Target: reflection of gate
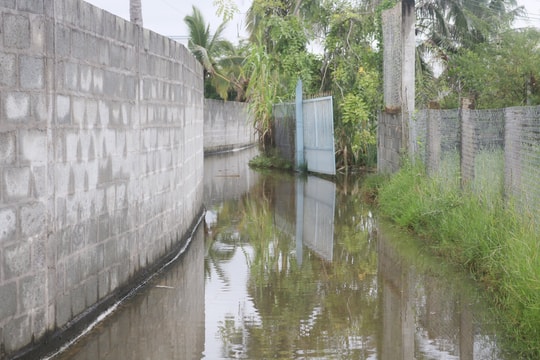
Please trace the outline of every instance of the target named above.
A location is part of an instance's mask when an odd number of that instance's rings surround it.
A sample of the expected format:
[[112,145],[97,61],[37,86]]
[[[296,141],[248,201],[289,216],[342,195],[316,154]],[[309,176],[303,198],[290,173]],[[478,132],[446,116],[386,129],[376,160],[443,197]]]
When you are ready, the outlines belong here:
[[301,179],[297,180],[297,192],[303,191],[303,200],[300,205],[297,201],[297,206],[302,206],[302,213],[300,216],[297,208],[297,228],[301,222],[303,233],[301,236],[302,242],[323,259],[332,263],[333,257],[334,223],[335,199],[335,183],[326,180],[311,176],[304,184]]
[[333,112],[332,96],[303,101],[304,151],[305,161],[307,165],[308,171],[333,175],[336,173],[335,166],[334,143]]
[[[274,138],[277,149],[283,157],[300,166],[306,165],[308,171],[326,174],[335,175],[334,135],[333,122],[333,107],[332,96],[304,100],[300,99],[302,106],[301,111],[297,111],[295,103],[282,103],[274,105]],[[296,133],[297,129],[303,129],[300,138]],[[299,148],[304,150],[299,153]]]

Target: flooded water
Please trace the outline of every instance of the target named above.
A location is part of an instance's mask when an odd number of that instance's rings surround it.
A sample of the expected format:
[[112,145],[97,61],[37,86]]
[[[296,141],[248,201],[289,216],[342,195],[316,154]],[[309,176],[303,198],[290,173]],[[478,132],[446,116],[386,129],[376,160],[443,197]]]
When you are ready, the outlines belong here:
[[281,174],[259,174],[247,168],[246,162],[254,153],[253,149],[238,153],[212,157],[205,160],[205,200],[207,205],[206,222],[197,232],[187,252],[177,262],[84,338],[55,359],[386,359],[399,360],[422,359],[503,359],[494,336],[494,324],[480,295],[467,280],[441,265],[438,260],[425,255],[413,240],[379,221],[359,194],[359,182],[332,182],[311,176],[302,178]]

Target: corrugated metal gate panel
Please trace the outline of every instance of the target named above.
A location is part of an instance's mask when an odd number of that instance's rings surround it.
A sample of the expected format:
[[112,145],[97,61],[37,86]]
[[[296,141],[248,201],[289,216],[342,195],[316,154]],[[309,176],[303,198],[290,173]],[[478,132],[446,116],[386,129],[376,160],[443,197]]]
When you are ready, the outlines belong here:
[[303,209],[303,226],[304,230],[303,237],[303,243],[325,260],[331,262],[333,258],[334,222],[335,202],[335,183],[315,177],[309,177],[305,185]]
[[333,107],[332,96],[303,101],[304,145],[305,158],[308,170],[313,172],[334,175],[336,174],[335,163],[334,138],[333,117]]

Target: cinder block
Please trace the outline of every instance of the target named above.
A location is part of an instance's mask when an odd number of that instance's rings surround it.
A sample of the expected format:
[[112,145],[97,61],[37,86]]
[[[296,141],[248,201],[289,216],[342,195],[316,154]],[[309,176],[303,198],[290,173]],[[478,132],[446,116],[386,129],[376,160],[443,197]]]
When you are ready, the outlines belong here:
[[64,295],[59,295],[56,301],[55,313],[56,317],[56,327],[60,327],[64,325],[72,318],[71,297],[68,293]]
[[72,36],[71,34],[72,42],[72,56],[77,59],[82,60],[86,60],[86,41],[87,35],[82,32],[74,30],[72,30]]
[[109,294],[110,288],[110,284],[109,273],[106,269],[98,275],[98,293],[99,299],[101,299],[107,295]]
[[5,95],[4,103],[6,119],[9,121],[23,121],[30,116],[30,99],[29,94],[21,92],[12,92]]
[[101,126],[107,126],[109,123],[109,108],[108,104],[104,101],[100,101],[98,105],[98,112],[99,116],[98,118]]
[[48,41],[51,45],[53,40],[46,39],[45,36],[50,35],[52,39],[52,32],[45,32],[45,21],[43,16],[30,15],[31,22],[30,20],[31,34],[31,44],[33,53],[45,53],[45,42]]
[[16,132],[0,132],[0,165],[11,165],[15,163],[16,159]]
[[26,131],[20,131],[21,163],[25,164],[40,165],[45,165],[47,162],[47,132],[44,130],[30,130]]
[[16,238],[17,222],[17,218],[16,209],[12,208],[5,208],[0,210],[0,243],[5,243],[14,241]]
[[91,99],[87,99],[86,106],[86,118],[87,122],[86,124],[89,129],[91,129],[95,127],[98,123],[98,105],[97,101]]
[[86,303],[86,288],[83,284],[74,288],[71,292],[72,303],[72,307],[73,315],[75,316],[79,314],[85,309]]
[[[74,225],[72,229],[71,240],[72,248],[72,252],[75,252],[79,250],[84,248],[86,241],[86,224],[84,223],[79,223]],[[83,262],[84,264],[84,260],[80,260]]]
[[104,254],[104,265],[106,268],[112,266],[118,262],[117,239],[113,238],[112,238],[105,243]]
[[71,124],[71,100],[69,96],[61,95],[57,95],[56,100],[57,124]]
[[18,8],[18,10],[26,11],[38,14],[43,14],[44,10],[43,1],[29,0],[17,0]]
[[39,338],[44,335],[47,330],[48,325],[46,311],[47,313],[47,309],[45,306],[45,308],[35,311],[33,315],[33,325],[32,329],[33,329],[32,333],[34,337],[35,338]]
[[22,206],[21,211],[21,232],[24,237],[29,237],[41,234],[45,232],[46,218],[46,208],[44,203],[40,202],[33,203]]
[[108,41],[102,40],[104,41],[98,41],[99,46],[98,53],[98,60],[101,65],[105,65],[109,64],[110,60],[110,44]]
[[55,43],[56,55],[60,57],[68,57],[71,53],[71,30],[65,27],[61,24],[57,24],[55,34],[56,38]]
[[21,242],[4,248],[4,259],[3,263],[4,273],[4,279],[8,280],[13,278],[22,276],[31,271],[31,249],[28,242]]
[[97,276],[91,276],[85,283],[85,294],[86,306],[89,307],[96,303],[98,299],[98,285]]
[[[99,224],[97,220],[93,217],[87,223],[87,241],[86,246],[92,246],[97,243],[98,239]],[[97,274],[97,271],[93,273],[93,274]]]
[[25,198],[29,197],[30,191],[30,169],[27,167],[23,167],[19,168],[4,168],[4,193],[8,200],[13,200]]
[[11,282],[0,285],[0,323],[7,318],[15,315],[17,311],[17,282]]
[[70,131],[65,135],[66,155],[66,161],[71,163],[72,162],[76,162],[77,160],[77,145],[79,140],[79,136],[78,131],[74,130],[76,131]]
[[82,264],[83,260],[81,260],[81,257],[77,255],[72,255],[74,256],[70,256],[66,266],[66,284],[67,292],[74,288],[81,282]]
[[3,17],[3,30],[4,46],[8,48],[26,49],[30,47],[31,41],[30,21],[28,17],[20,15],[10,14],[6,13]]
[[73,90],[75,91],[79,89],[79,68],[77,64],[73,63],[69,62],[71,63],[65,63],[64,68],[64,85],[66,89]]
[[0,55],[0,85],[5,86],[15,86],[16,82],[16,77],[17,73],[16,68],[16,57],[14,54],[10,54],[2,52]]
[[16,3],[15,5],[15,0],[0,0],[0,6],[12,9],[15,9]]
[[30,97],[31,101],[31,114],[35,122],[40,122],[44,123],[50,118],[51,118],[50,114],[52,113],[52,107],[49,107],[47,103],[47,99],[45,94],[40,92],[41,93],[31,93]]
[[84,91],[85,92],[91,92],[93,87],[93,76],[91,67],[87,66],[80,66],[80,90]]
[[99,219],[98,236],[98,243],[100,243],[104,242],[108,240],[110,236],[110,223],[108,215],[101,215]]
[[20,84],[23,89],[40,89],[44,87],[44,62],[43,58],[26,56],[21,56],[20,59],[19,69],[20,79]]
[[39,308],[45,308],[47,304],[45,295],[46,293],[46,288],[47,284],[45,276],[45,272],[42,273],[25,277],[20,280],[19,298],[20,300],[20,309],[22,313],[26,313]]
[[47,262],[47,253],[48,249],[53,247],[48,247],[47,236],[45,232],[38,238],[33,240],[31,247],[32,247],[32,254],[31,256],[32,266],[35,272],[46,270]]
[[63,229],[58,231],[56,246],[57,261],[67,258],[71,253],[71,230],[69,226]]
[[16,350],[29,343],[30,343],[32,337],[31,330],[31,319],[29,315],[24,315],[18,318],[14,318],[6,323],[4,327],[4,343],[6,352],[10,352]]

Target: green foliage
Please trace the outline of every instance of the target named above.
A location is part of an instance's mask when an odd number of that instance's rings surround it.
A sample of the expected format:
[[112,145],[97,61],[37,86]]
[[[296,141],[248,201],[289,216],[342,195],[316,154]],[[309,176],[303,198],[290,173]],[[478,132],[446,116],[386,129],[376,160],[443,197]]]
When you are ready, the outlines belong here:
[[381,79],[382,59],[375,45],[380,37],[380,29],[377,18],[368,4],[354,4],[347,1],[326,2],[327,19],[327,32],[324,43],[325,51],[322,86],[333,93],[336,105],[335,118],[336,152],[338,167],[347,171],[350,167],[374,165],[377,114],[382,105]]
[[265,147],[270,142],[272,126],[272,106],[277,100],[277,91],[279,83],[278,72],[273,68],[271,56],[266,51],[264,45],[260,44],[253,44],[250,49],[250,53],[246,58],[244,70],[249,81],[246,92],[249,103],[249,109],[253,115],[254,127],[258,134],[260,143]]
[[214,0],[213,5],[217,7],[217,9],[216,14],[222,18],[224,22],[230,21],[239,10],[237,4],[232,0]]
[[540,329],[540,250],[535,227],[521,216],[510,206],[505,206],[501,197],[488,199],[469,189],[462,190],[456,182],[450,182],[445,178],[428,178],[421,166],[408,164],[379,189],[378,198],[381,212],[401,226],[423,235],[432,250],[454,263],[462,266],[473,274],[493,294],[493,298],[501,310],[501,316],[505,321],[508,345],[516,351],[520,358],[538,358],[540,351],[538,340]]
[[203,16],[199,9],[193,6],[191,15],[187,15],[184,20],[189,30],[189,36],[188,47],[197,60],[204,66],[205,93],[206,97],[212,97],[209,91],[213,90],[221,97],[226,99],[229,85],[228,79],[222,75],[218,65],[217,66],[218,59],[226,50],[232,48],[232,44],[221,37],[227,23],[220,24],[213,35],[210,32],[210,27],[206,24]]
[[522,31],[510,31],[503,34],[496,43],[482,44],[470,49],[463,49],[454,56],[448,70],[447,77],[450,86],[458,95],[467,96],[471,95],[475,98],[477,108],[500,108],[513,106],[534,105],[540,104],[540,89],[536,81],[540,76],[540,32],[534,28]]
[[265,169],[276,169],[289,170],[293,169],[293,165],[290,162],[275,154],[271,155],[259,154],[249,161],[249,166],[254,168]]
[[349,93],[344,97],[339,105],[341,112],[341,128],[343,136],[347,138],[347,142],[346,146],[350,147],[352,156],[354,162],[359,162],[359,158],[364,154],[366,154],[370,145],[376,145],[376,135],[374,129],[370,128],[369,110],[366,104],[360,96]]

